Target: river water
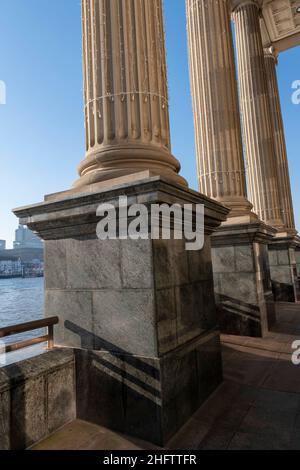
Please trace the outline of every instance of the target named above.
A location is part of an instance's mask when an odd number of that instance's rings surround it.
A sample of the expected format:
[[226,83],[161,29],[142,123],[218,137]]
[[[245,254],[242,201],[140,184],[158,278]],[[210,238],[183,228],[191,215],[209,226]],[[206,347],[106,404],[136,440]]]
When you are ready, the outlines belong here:
[[[44,278],[18,278],[16,279],[0,279],[0,328],[11,325],[39,319],[43,317],[44,303]],[[10,363],[24,358],[29,355],[33,355],[41,349],[36,347],[34,349],[28,348],[22,352],[10,353],[6,363]],[[38,330],[34,332],[25,333],[7,338],[4,342],[13,342],[29,338],[40,335],[44,331]],[[0,357],[0,366],[3,365]]]

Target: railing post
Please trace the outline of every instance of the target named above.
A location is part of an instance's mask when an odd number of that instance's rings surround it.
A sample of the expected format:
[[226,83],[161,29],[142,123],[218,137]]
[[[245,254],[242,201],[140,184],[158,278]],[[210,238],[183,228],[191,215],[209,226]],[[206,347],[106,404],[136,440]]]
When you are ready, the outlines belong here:
[[53,325],[49,325],[48,328],[48,349],[52,349],[54,346],[54,327]]

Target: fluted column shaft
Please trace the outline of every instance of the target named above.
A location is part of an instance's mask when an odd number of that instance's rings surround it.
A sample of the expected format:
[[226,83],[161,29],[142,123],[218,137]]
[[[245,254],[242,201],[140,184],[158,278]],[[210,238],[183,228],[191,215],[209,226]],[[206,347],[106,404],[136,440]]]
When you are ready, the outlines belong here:
[[296,234],[290,179],[286,145],[283,121],[281,108],[279,91],[276,68],[277,64],[277,57],[272,47],[264,50],[265,54],[265,64],[266,68],[269,94],[271,110],[271,117],[273,128],[273,132],[277,170],[281,212],[284,226],[287,231]]
[[178,161],[171,155],[168,104],[167,81],[162,4],[161,0],[82,0],[84,88],[86,141],[86,157],[79,167],[80,180],[75,185],[80,186],[114,178],[150,169],[153,173],[166,176],[180,183],[186,182],[176,174],[181,170]]
[[241,3],[234,11],[233,15],[235,23],[239,81],[240,85],[240,99],[245,142],[245,147],[248,169],[249,197],[254,206],[254,210],[262,220],[274,227],[282,228],[283,223],[281,217],[275,153],[272,131],[272,126],[267,79],[264,61],[264,55],[259,20],[259,8],[256,2],[247,0]]
[[229,206],[232,210],[230,217],[250,213],[252,207],[246,197],[246,184],[241,131],[235,70],[233,42],[230,20],[229,0],[186,0],[191,82],[195,128],[199,186],[201,192]]

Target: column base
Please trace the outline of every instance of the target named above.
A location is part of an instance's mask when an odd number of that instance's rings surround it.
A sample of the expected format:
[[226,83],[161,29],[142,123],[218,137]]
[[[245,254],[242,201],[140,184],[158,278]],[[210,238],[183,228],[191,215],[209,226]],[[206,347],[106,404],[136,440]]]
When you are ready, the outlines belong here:
[[297,236],[292,236],[288,235],[281,237],[279,233],[269,244],[269,259],[273,292],[276,301],[291,302],[296,302],[300,301],[300,291],[296,260],[296,250],[300,245],[300,238]]
[[[210,235],[226,218],[229,210],[196,192],[156,177],[96,192],[54,197],[42,204],[15,210],[21,221],[37,232],[45,241],[45,283],[46,293],[45,308],[46,316],[59,315],[60,321],[55,331],[55,344],[75,348],[78,356],[77,376],[79,380],[77,396],[80,417],[163,446],[192,415],[222,381],[221,352],[214,296]],[[143,203],[149,210],[152,204],[203,204],[205,208],[205,243],[202,251],[186,251],[185,240],[118,239],[112,240],[99,240],[96,235],[96,227],[100,218],[95,214],[99,203],[116,205],[119,196],[128,196],[128,204]]]
[[257,337],[263,337],[276,320],[274,300],[271,288],[271,281],[268,260],[268,243],[276,233],[274,229],[259,221],[247,224],[222,225],[215,233],[212,238],[212,254],[215,290],[219,323],[221,332],[228,334]]
[[180,170],[180,163],[167,149],[158,146],[138,144],[136,142],[102,147],[88,153],[84,160],[80,164],[78,169],[80,177],[74,184],[74,188],[86,188],[94,184],[106,182],[124,177],[130,177],[141,172],[148,171],[157,176],[161,176],[176,184],[188,186],[187,181],[179,174]]

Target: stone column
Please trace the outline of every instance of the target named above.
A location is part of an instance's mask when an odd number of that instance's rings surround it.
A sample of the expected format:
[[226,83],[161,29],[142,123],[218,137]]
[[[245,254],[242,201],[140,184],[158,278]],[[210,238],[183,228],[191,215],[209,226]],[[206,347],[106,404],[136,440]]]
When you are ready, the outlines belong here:
[[236,39],[241,110],[242,114],[246,156],[248,168],[249,197],[254,206],[255,211],[264,222],[277,228],[282,228],[283,224],[281,216],[275,152],[273,137],[273,132],[268,91],[268,86],[264,60],[264,54],[261,36],[259,17],[260,10],[258,4],[251,0],[240,2],[235,8],[233,14],[236,30]]
[[273,133],[275,149],[276,164],[278,171],[278,183],[282,218],[284,223],[284,230],[290,234],[295,235],[296,233],[292,198],[288,162],[287,153],[284,130],[281,108],[276,69],[277,61],[277,55],[273,47],[264,48],[265,58],[265,64],[266,68],[269,94],[271,110],[271,117],[273,128]]
[[237,90],[232,33],[230,21],[229,0],[186,0],[188,34],[190,58],[190,72],[195,124],[199,186],[201,192],[225,204],[232,210],[229,217],[250,215],[252,206],[246,197],[246,183]]
[[75,188],[129,175],[148,170],[153,174],[165,176],[172,181],[186,185],[185,180],[178,175],[180,164],[171,154],[170,142],[166,64],[162,4],[161,0],[82,0],[85,121],[86,135],[86,156],[79,167],[80,178],[75,184]]
[[297,271],[295,251],[300,242],[299,238],[296,234],[291,190],[287,154],[279,93],[276,70],[277,56],[273,47],[264,48],[265,66],[267,77],[273,136],[275,152],[275,160],[277,168],[277,172],[279,196],[280,208],[284,226],[277,235],[275,240],[269,244],[269,256],[271,276],[273,284],[273,290],[276,300],[281,301],[297,302],[300,297],[299,284]]
[[218,320],[221,330],[226,333],[253,336],[263,336],[274,321],[274,304],[272,296],[269,270],[265,268],[268,262],[267,243],[276,231],[258,220],[257,216],[251,212],[252,206],[247,199],[241,127],[230,13],[231,2],[227,0],[186,0],[190,57],[190,68],[195,124],[198,170],[200,190],[209,196],[227,205],[231,210],[229,218],[215,233],[212,238],[212,254],[214,278],[214,290],[218,312]]

